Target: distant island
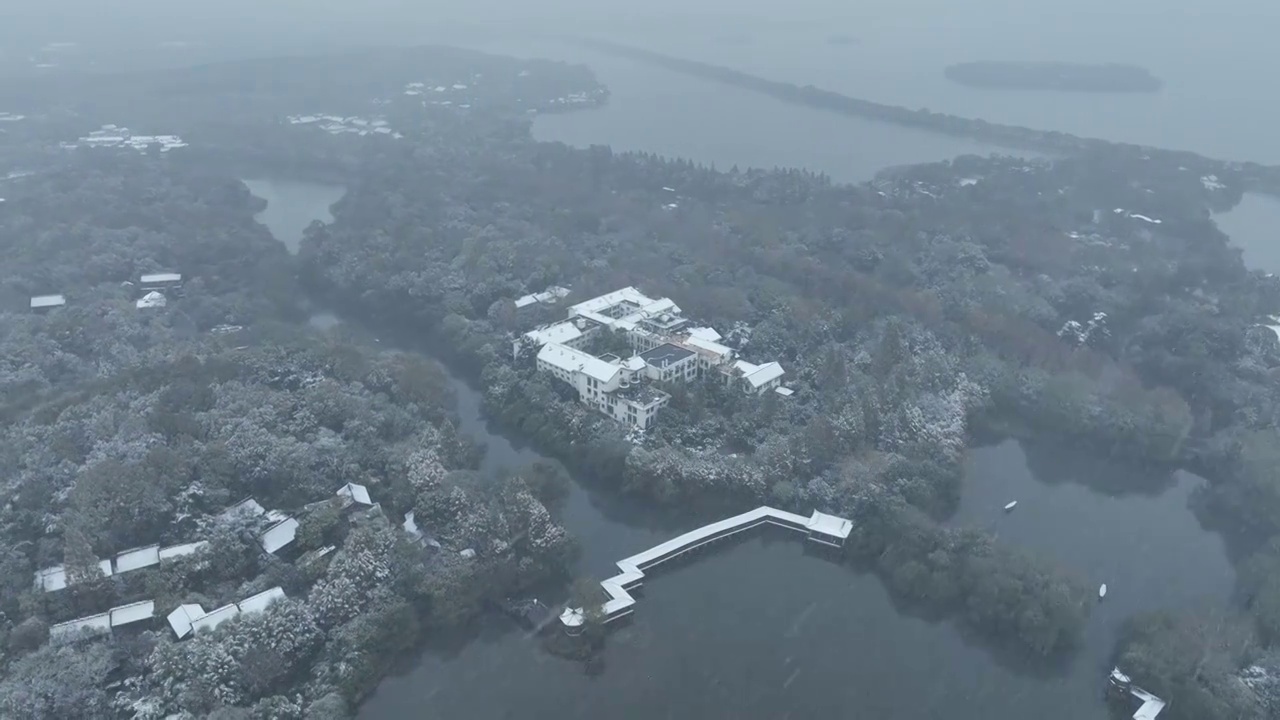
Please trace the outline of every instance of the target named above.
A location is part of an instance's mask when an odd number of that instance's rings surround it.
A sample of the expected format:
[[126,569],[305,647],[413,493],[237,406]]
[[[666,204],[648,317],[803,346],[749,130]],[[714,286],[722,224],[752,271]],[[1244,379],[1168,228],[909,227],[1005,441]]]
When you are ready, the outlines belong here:
[[1076,92],[1099,92],[1122,93],[1157,92],[1162,88],[1162,81],[1143,67],[1120,64],[1086,64],[1055,62],[986,61],[954,64],[944,69],[947,79],[960,84],[975,87],[1023,90],[1046,90]]

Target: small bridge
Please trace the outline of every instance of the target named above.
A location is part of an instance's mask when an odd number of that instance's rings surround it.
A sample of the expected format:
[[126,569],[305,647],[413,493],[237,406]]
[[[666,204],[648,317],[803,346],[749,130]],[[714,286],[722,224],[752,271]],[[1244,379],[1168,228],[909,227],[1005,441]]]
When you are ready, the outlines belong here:
[[[600,607],[606,623],[632,614],[636,600],[629,592],[642,585],[645,571],[708,544],[766,524],[774,525],[802,533],[811,541],[838,548],[842,547],[852,528],[851,520],[815,511],[808,517],[765,506],[706,525],[618,562],[619,574],[600,583],[609,599]],[[580,631],[586,620],[582,608],[566,608],[559,618],[570,634]]]

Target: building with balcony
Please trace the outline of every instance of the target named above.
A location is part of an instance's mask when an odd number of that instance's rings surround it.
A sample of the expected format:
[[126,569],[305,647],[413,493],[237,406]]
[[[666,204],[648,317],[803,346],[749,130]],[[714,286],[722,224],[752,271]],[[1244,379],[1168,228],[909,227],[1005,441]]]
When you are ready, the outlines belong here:
[[[569,306],[566,320],[542,326],[521,334],[513,343],[513,358],[518,359],[523,351],[537,349],[536,368],[574,387],[582,402],[621,422],[643,430],[649,427],[658,410],[668,402],[670,396],[653,385],[660,383],[690,382],[713,370],[745,392],[760,394],[772,389],[781,390],[782,368],[776,361],[757,365],[738,359],[735,350],[719,342],[723,337],[710,327],[690,327],[679,305],[667,298],[652,299],[631,286]],[[615,354],[594,355],[586,350],[594,334],[604,331],[622,333],[634,354],[625,359]]]

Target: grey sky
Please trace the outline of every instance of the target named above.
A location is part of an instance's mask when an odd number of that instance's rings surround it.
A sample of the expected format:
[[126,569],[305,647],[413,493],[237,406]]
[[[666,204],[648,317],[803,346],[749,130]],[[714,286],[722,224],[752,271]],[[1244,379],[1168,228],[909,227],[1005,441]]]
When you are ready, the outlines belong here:
[[917,32],[923,36],[941,37],[950,34],[1004,32],[1042,39],[1071,36],[1083,42],[1094,36],[1126,35],[1135,45],[1180,45],[1193,52],[1201,40],[1205,46],[1262,44],[1280,23],[1280,4],[1258,0],[1076,0],[1057,2],[1038,0],[897,0],[893,2],[853,3],[842,0],[653,0],[642,3],[601,0],[540,0],[536,3],[510,0],[446,0],[440,3],[409,0],[119,0],[110,4],[91,0],[29,0],[0,3],[0,32],[11,37],[87,40],[94,36],[150,37],[185,35],[275,37],[284,44],[299,37],[339,39],[346,35],[368,42],[381,36],[401,43],[438,36],[444,23],[467,22],[515,31],[531,27],[600,32],[611,25],[620,29],[638,23],[657,32],[664,24],[742,26],[758,24],[835,23],[874,32]]

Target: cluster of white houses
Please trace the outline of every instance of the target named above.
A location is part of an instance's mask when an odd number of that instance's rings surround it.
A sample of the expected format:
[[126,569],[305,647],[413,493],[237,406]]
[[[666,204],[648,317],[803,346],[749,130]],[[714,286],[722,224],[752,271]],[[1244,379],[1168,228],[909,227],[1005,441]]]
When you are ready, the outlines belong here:
[[[224,622],[239,615],[260,612],[277,600],[287,597],[280,587],[274,587],[235,603],[230,603],[207,613],[200,604],[181,604],[167,616],[167,620],[176,637],[181,639],[198,632],[212,630]],[[152,599],[115,607],[103,613],[84,617],[50,626],[50,636],[55,639],[70,637],[83,630],[89,630],[101,633],[109,632],[118,627],[151,620],[155,615],[155,604]]]
[[[687,382],[712,371],[744,392],[758,394],[770,391],[789,396],[792,391],[780,385],[785,371],[776,361],[757,365],[738,358],[735,350],[719,342],[723,337],[711,327],[690,327],[680,308],[669,298],[652,299],[631,286],[568,307],[567,319],[528,331],[514,341],[513,355],[517,357],[524,349],[537,349],[537,368],[575,387],[582,402],[623,423],[642,429],[650,426],[656,413],[671,397],[653,384],[657,382]],[[619,332],[628,340],[633,354],[625,359],[613,354],[596,356],[582,350],[594,333],[609,330]],[[552,288],[543,293],[525,296],[516,301],[517,308],[536,303],[553,303],[568,293],[562,288]]]
[[[263,610],[276,600],[285,597],[281,588],[276,587],[235,603],[230,603],[207,613],[199,604],[182,604],[167,616],[170,627],[179,639],[200,631],[211,630],[232,617]],[[136,570],[161,565],[175,558],[190,555],[208,544],[205,540],[163,547],[157,544],[124,551],[111,558],[99,560],[97,564],[104,578]],[[248,498],[220,512],[218,517],[227,518],[244,515],[263,517],[271,523],[258,539],[264,551],[272,554],[294,543],[299,523],[297,519],[274,510],[266,510],[254,498]],[[154,602],[149,600],[112,608],[105,612],[50,626],[51,635],[57,639],[85,629],[108,632],[117,627],[152,619],[155,612]],[[335,493],[336,500],[342,509],[373,509],[379,507],[372,500],[365,486],[348,482]],[[71,582],[64,565],[41,569],[35,573],[35,588],[48,592],[65,589]],[[315,557],[323,557],[337,548],[330,546],[315,553]],[[325,502],[335,501],[331,499],[308,505],[308,509]]]
[[[165,307],[168,303],[163,291],[178,291],[182,284],[182,274],[166,272],[142,275],[139,279],[139,288],[143,294],[134,302],[138,309]],[[30,300],[30,310],[37,312],[45,312],[67,305],[66,297],[61,294],[33,296]],[[126,281],[126,285],[134,284]]]
[[82,630],[92,630],[100,632],[109,632],[115,628],[152,619],[155,611],[154,601],[148,600],[114,607],[105,612],[49,626],[50,637],[56,639],[75,634]]
[[[265,553],[274,554],[294,542],[299,523],[296,518],[275,510],[267,510],[253,498],[247,498],[221,512],[219,517],[228,518],[238,515],[251,515],[265,518],[269,524],[258,539]],[[191,543],[162,547],[157,544],[124,551],[111,558],[99,560],[98,565],[103,577],[109,577],[131,571],[155,566],[178,557],[189,555],[206,545],[205,540]],[[61,590],[71,582],[63,564],[38,570],[35,575],[35,587],[46,592]],[[364,485],[349,483],[338,490],[336,494],[344,508],[356,505],[369,507],[374,506]]]
[[[109,577],[140,569],[160,565],[168,561],[194,553],[206,544],[204,540],[185,544],[162,547],[157,544],[124,551],[111,558],[99,560],[97,564],[103,577]],[[70,582],[64,564],[38,570],[35,575],[35,586],[46,593],[66,588]]]
[[167,616],[167,622],[179,640],[197,632],[213,630],[222,623],[239,615],[260,612],[277,600],[285,598],[285,594],[280,587],[275,587],[254,595],[235,603],[230,603],[207,613],[200,604],[181,604]]

